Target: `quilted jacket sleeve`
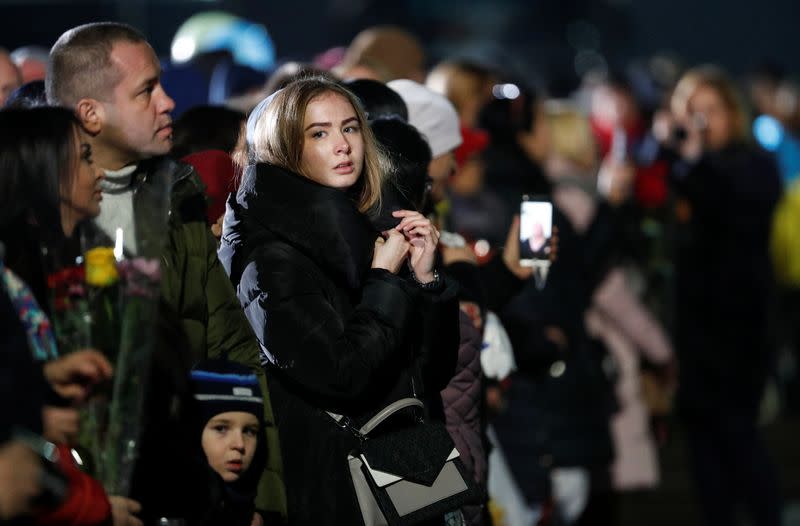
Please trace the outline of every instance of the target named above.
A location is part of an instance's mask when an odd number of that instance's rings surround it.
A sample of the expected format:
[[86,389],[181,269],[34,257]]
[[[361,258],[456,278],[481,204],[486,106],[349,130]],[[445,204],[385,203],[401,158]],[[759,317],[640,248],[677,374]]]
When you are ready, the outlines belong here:
[[486,473],[486,460],[482,437],[481,422],[481,408],[483,391],[480,358],[482,340],[480,331],[476,328],[467,315],[462,312],[460,316],[460,341],[458,355],[458,362],[455,375],[441,393],[444,404],[447,428],[457,447],[465,466],[479,483],[484,484]]

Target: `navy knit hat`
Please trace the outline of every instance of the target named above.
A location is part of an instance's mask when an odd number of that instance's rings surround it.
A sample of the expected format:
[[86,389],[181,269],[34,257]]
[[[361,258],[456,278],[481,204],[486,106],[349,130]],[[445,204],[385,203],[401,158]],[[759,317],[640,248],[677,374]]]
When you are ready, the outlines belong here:
[[255,415],[262,424],[264,415],[262,393],[256,376],[251,369],[239,364],[225,360],[209,360],[200,363],[191,372],[191,378],[194,389],[194,394],[203,426],[216,415],[227,412],[246,412]]

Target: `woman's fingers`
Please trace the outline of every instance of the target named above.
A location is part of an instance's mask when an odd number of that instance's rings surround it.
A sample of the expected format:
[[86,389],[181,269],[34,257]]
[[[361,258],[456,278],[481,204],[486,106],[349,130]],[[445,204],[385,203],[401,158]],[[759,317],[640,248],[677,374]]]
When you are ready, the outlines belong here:
[[407,217],[417,215],[417,216],[421,216],[422,214],[420,212],[412,210],[397,210],[392,212],[393,217]]
[[385,232],[386,237],[385,238],[386,241],[389,242],[393,240],[397,240],[398,241],[404,238],[403,234],[398,231],[394,230],[389,230]]
[[399,231],[406,230],[415,226],[424,225],[430,225],[431,221],[423,217],[417,218],[407,218],[402,221],[395,229]]
[[431,224],[429,220],[423,217],[417,218],[407,218],[402,221],[395,228],[395,230],[400,231],[405,231],[416,226],[425,225],[429,225]]
[[416,236],[429,237],[433,238],[435,234],[432,227],[424,226],[418,226],[414,228],[407,231],[406,234],[409,236]]
[[394,211],[392,216],[402,218],[399,224],[395,227],[395,231],[402,234],[408,240],[409,252],[409,260],[416,276],[424,282],[432,280],[433,276],[432,272],[435,261],[436,248],[439,242],[440,234],[430,220],[418,212],[406,210]]
[[392,230],[383,234],[387,237],[376,239],[372,265],[373,268],[382,268],[388,270],[393,273],[397,273],[407,256],[411,246],[402,233]]
[[440,237],[440,232],[433,226],[429,220],[423,218],[423,219],[414,220],[403,226],[398,225],[397,230],[402,232],[407,236],[413,236],[415,235],[430,236],[437,244]]
[[417,212],[405,211],[395,211],[393,215],[404,217],[401,221],[395,228],[396,231],[402,232],[407,236],[418,236],[429,237],[434,244],[438,244],[440,233],[433,225],[430,220],[426,218]]
[[399,210],[392,213],[393,216],[402,218],[399,224],[394,228],[397,230],[402,230],[408,227],[409,224],[418,221],[425,221],[430,222],[427,218],[420,213],[415,211],[403,210]]
[[407,251],[409,246],[405,237],[402,233],[395,231],[389,231],[387,237],[385,238],[384,249],[391,249],[396,251],[405,249]]
[[[439,233],[435,229],[420,227],[411,231],[406,234],[409,241],[415,246],[426,247],[432,250],[435,250],[439,242]],[[421,240],[423,243],[415,243],[414,240]]]

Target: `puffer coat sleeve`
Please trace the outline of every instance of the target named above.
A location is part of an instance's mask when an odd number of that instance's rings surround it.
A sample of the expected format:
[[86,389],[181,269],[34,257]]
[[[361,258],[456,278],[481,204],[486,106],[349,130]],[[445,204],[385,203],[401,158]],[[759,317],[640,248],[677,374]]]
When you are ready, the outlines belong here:
[[394,356],[408,330],[414,302],[414,292],[404,280],[385,270],[370,269],[364,282],[360,299],[349,314],[345,308],[336,288],[313,262],[288,244],[276,242],[258,248],[241,276],[239,295],[249,321],[268,356],[289,380],[298,383],[309,396],[322,400],[345,403],[358,399],[366,392],[380,371],[392,366]]

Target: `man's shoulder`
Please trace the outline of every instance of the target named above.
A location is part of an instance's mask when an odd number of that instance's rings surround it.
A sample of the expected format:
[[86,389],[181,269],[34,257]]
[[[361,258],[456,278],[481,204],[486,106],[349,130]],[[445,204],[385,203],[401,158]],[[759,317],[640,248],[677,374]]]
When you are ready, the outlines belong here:
[[169,178],[171,198],[171,208],[173,214],[177,213],[182,222],[201,222],[204,226],[206,222],[206,212],[207,204],[205,194],[205,188],[199,176],[191,165],[169,157],[164,156],[146,160],[141,163],[137,171],[149,176],[164,177]]
[[186,193],[204,193],[204,188],[203,183],[192,165],[172,158],[167,156],[160,156],[142,161],[137,168],[137,172],[148,175],[156,174],[167,176],[170,180],[171,188],[173,195],[177,192]]

